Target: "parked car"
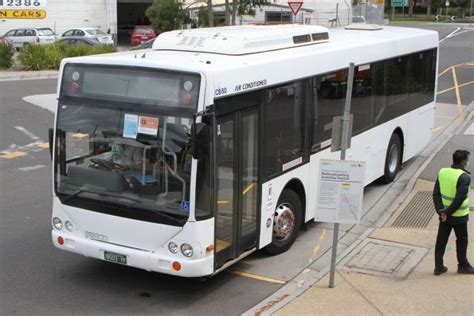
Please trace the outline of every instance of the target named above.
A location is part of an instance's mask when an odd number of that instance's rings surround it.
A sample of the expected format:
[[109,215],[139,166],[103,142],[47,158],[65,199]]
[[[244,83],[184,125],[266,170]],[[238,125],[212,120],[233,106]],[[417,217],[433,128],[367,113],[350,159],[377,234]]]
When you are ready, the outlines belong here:
[[142,43],[155,38],[157,37],[157,35],[151,25],[136,25],[133,30],[132,34],[131,35],[131,46],[136,46],[141,44]]
[[50,44],[55,42],[56,38],[55,33],[49,28],[22,28],[20,29],[14,29],[7,32],[4,36],[12,45],[14,48],[18,49],[22,48],[26,45],[37,44]]
[[76,37],[73,36],[69,37],[64,37],[60,38],[57,42],[59,43],[63,43],[67,45],[73,46],[80,45],[85,45],[89,46],[94,47],[101,45],[101,43],[97,40],[93,38],[83,37]]
[[70,29],[64,32],[61,36],[61,38],[74,36],[75,37],[84,37],[94,39],[96,39],[99,43],[104,44],[112,45],[115,43],[114,42],[111,35],[104,32],[97,28],[94,28],[87,27],[83,28],[78,28]]

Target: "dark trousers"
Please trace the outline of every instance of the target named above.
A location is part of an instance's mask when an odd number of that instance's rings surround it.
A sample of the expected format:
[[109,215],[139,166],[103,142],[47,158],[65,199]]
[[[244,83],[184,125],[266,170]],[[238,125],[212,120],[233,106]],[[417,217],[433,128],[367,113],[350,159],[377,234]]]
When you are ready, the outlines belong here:
[[444,222],[440,222],[439,225],[435,249],[435,266],[439,268],[443,267],[443,258],[448,240],[452,229],[454,230],[456,237],[456,248],[457,258],[459,266],[469,266],[469,263],[467,259],[468,233],[467,228],[467,222],[458,224],[448,224]]

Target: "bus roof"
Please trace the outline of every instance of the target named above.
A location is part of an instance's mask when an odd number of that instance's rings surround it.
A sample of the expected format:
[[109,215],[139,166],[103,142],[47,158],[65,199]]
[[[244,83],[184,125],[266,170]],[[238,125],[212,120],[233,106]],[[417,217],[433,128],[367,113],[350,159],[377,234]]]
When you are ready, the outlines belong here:
[[[273,49],[259,53],[235,54],[229,54],[210,52],[184,51],[180,49],[174,50],[168,44],[164,50],[156,49],[124,52],[106,55],[82,57],[67,60],[72,62],[106,64],[129,65],[200,73],[204,75],[209,86],[206,102],[212,103],[215,89],[223,89],[226,93],[217,95],[221,97],[241,92],[234,89],[240,84],[258,82],[263,83],[258,85],[250,85],[249,91],[263,85],[268,86],[345,68],[352,62],[359,65],[438,47],[438,33],[434,31],[410,28],[385,26],[380,30],[348,30],[341,28],[329,29],[329,41],[310,45],[304,45],[291,48]],[[326,28],[319,27],[313,28],[302,25],[292,25],[285,29],[299,30],[295,34],[301,35],[302,30],[307,33],[317,29],[322,34]],[[226,28],[231,33],[239,29],[243,33],[246,28],[240,26],[219,28],[222,37]],[[252,29],[267,28],[269,26],[252,26]],[[181,32],[199,32],[193,30]]]

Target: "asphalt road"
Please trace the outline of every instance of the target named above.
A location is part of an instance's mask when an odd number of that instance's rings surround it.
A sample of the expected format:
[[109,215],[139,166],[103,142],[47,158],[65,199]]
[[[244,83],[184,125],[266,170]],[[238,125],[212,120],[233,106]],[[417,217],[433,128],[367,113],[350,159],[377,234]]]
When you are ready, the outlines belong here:
[[[89,314],[122,313],[193,314],[220,314],[235,315],[247,310],[278,289],[282,282],[289,280],[331,247],[331,232],[328,225],[310,224],[309,229],[301,234],[290,251],[277,257],[270,257],[260,253],[256,253],[232,268],[234,273],[224,272],[208,280],[178,278],[107,263],[57,250],[51,245],[51,171],[49,153],[44,144],[47,139],[47,128],[52,125],[53,115],[49,112],[24,102],[22,98],[29,95],[54,93],[57,80],[0,81],[0,151],[8,151],[10,159],[0,158],[0,314],[55,314],[74,313]],[[440,60],[440,72],[451,66],[474,61],[472,50],[474,31],[469,31],[445,40],[441,43]],[[435,128],[442,128],[454,117],[459,109],[458,105],[445,105],[438,108]],[[375,184],[366,188],[364,202],[366,210],[385,193],[385,186]],[[458,85],[474,81],[474,68],[457,66]],[[463,105],[473,101],[472,85],[466,85],[458,89]],[[452,71],[448,71],[439,78],[439,89],[448,89],[454,86]],[[456,104],[458,99],[454,88],[437,96],[440,102]],[[438,26],[442,37],[457,29],[453,26]]]

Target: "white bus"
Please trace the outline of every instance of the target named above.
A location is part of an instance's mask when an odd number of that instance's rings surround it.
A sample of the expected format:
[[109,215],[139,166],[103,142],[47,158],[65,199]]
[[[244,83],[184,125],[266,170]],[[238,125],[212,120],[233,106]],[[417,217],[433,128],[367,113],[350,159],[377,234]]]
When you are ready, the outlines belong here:
[[403,162],[415,156],[429,142],[433,122],[437,65],[438,37],[437,32],[388,26],[378,30],[332,29],[306,25],[274,25],[270,26],[243,26],[175,31],[159,35],[151,50],[125,52],[109,55],[74,58],[63,61],[58,88],[58,106],[53,137],[54,190],[52,241],[57,248],[90,257],[153,271],[186,277],[208,276],[218,272],[256,250],[265,248],[270,254],[281,254],[292,245],[303,222],[318,221],[316,201],[318,165],[321,158],[339,158],[339,152],[330,152],[333,117],[343,113],[349,62],[356,64],[352,98],[353,130],[352,146],[347,153],[348,159],[366,161],[366,185],[379,178],[387,182],[393,181]]

